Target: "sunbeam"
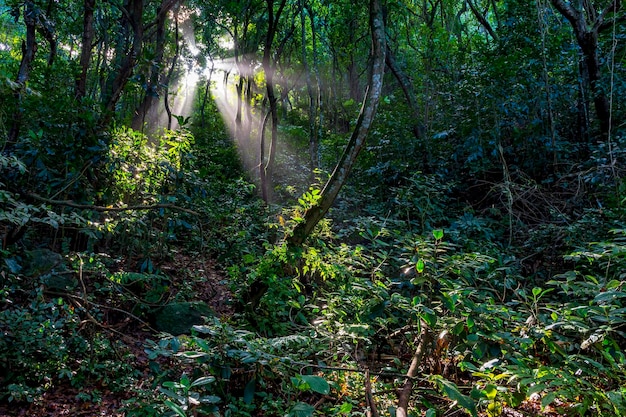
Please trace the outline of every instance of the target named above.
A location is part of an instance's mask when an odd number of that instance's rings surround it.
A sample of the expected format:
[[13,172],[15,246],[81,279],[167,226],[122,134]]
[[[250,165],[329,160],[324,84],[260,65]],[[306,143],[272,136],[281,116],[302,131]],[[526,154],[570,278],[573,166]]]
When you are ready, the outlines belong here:
[[[259,185],[261,164],[268,161],[261,161],[261,130],[264,118],[269,110],[262,101],[265,85],[264,76],[260,65],[236,65],[233,58],[213,61],[214,71],[218,76],[213,77],[215,81],[211,84],[211,94],[237,147],[242,162],[252,181]],[[309,169],[306,157],[307,144],[301,149],[287,137],[288,133],[279,130],[276,146],[276,158],[273,178],[267,178],[272,188],[283,185],[282,189],[289,189],[290,197],[296,197],[306,190],[309,184]],[[271,120],[266,125],[264,155],[268,156],[271,139]],[[240,84],[242,76],[246,78],[246,82],[251,82],[251,92],[246,94],[246,84]]]

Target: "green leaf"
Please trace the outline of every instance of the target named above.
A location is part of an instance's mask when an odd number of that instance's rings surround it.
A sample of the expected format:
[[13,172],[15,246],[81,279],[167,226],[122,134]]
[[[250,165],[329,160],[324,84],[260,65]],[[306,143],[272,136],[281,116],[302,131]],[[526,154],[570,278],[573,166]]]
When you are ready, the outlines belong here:
[[437,316],[434,314],[426,312],[424,312],[421,316],[421,317],[430,327],[434,327],[437,321]]
[[339,409],[339,413],[346,414],[350,413],[352,411],[353,407],[353,405],[352,404],[348,402],[344,402]]
[[469,316],[468,316],[466,320],[466,323],[469,331],[470,329],[470,332],[473,328],[475,324],[475,322],[473,318]]
[[184,411],[181,407],[169,400],[165,400],[164,403],[166,405],[174,411],[178,416],[182,417],[186,417],[186,415]]
[[301,402],[300,402],[295,405],[294,406],[289,413],[289,417],[309,417],[313,416],[315,409],[314,407],[308,404]]
[[539,287],[535,287],[532,289],[532,293],[534,297],[536,297],[540,294],[542,293],[542,289]]
[[319,376],[311,375],[302,375],[301,377],[303,381],[307,383],[312,391],[318,393],[325,395],[330,392],[330,387],[327,381],[323,378]]
[[429,408],[426,412],[425,417],[436,417],[437,415],[436,410],[432,408]]
[[209,396],[204,396],[200,398],[200,402],[204,404],[216,404],[220,402],[221,402],[221,398],[219,396],[211,395],[207,395]]
[[167,388],[178,389],[182,389],[183,387],[182,385],[176,382],[172,381],[167,381],[162,383],[162,385]]
[[477,417],[478,416],[475,402],[468,396],[462,394],[454,383],[440,376],[435,376],[437,382],[443,390],[446,395],[452,400],[456,402],[460,406],[470,412],[473,417]]
[[488,384],[483,390],[483,392],[488,400],[493,400],[496,398],[497,394],[497,388],[496,386],[492,384]]
[[244,403],[248,405],[252,403],[254,397],[256,386],[256,380],[257,379],[253,378],[246,385],[245,390],[244,388],[243,399]]
[[608,301],[612,301],[617,299],[626,297],[626,292],[620,291],[607,291],[597,295],[594,299],[594,302],[599,303],[603,303]]
[[421,274],[424,270],[425,268],[425,264],[423,260],[424,259],[419,259],[415,267],[416,271]]
[[205,385],[211,383],[215,381],[215,377],[211,376],[205,376],[207,377],[202,377],[197,379],[191,383],[191,387],[200,386]]
[[541,403],[542,408],[544,408],[550,404],[556,399],[556,394],[553,392],[551,392],[542,398]]
[[436,229],[431,232],[436,240],[440,240],[442,239],[444,235],[444,231],[441,229]]

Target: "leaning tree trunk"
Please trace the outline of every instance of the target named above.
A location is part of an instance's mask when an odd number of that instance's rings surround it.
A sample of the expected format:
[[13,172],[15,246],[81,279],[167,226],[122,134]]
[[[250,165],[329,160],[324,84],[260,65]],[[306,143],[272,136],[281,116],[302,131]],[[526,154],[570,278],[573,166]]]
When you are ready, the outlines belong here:
[[379,0],[370,0],[370,26],[372,41],[372,57],[367,90],[357,122],[349,141],[340,160],[322,191],[319,199],[316,204],[306,210],[303,220],[297,224],[288,240],[289,245],[300,246],[312,232],[315,227],[328,211],[345,183],[354,165],[358,155],[365,143],[377,110],[382,91],[386,51],[386,42],[382,8]]
[[418,103],[411,80],[409,78],[399,66],[389,46],[387,48],[386,63],[389,68],[396,79],[398,81],[412,113],[413,120],[414,124],[412,128],[413,133],[416,140],[422,140],[423,138],[425,129],[423,125],[420,121],[422,116],[419,107]]

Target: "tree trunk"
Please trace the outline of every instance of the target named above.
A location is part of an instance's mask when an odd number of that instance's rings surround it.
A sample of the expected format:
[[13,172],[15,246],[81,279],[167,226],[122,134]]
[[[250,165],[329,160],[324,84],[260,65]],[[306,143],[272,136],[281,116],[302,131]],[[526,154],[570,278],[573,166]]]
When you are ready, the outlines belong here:
[[[162,71],[165,46],[166,42],[166,28],[167,16],[169,12],[178,2],[178,0],[162,0],[157,10],[157,14],[155,22],[156,30],[154,57],[152,61],[148,83],[143,101],[135,113],[140,116],[137,121],[133,124],[135,128],[143,129],[144,123],[148,115],[156,115],[159,98],[162,93],[162,87],[164,75]],[[148,116],[148,121],[152,118]]]
[[356,125],[348,143],[340,160],[322,191],[320,198],[317,203],[306,211],[303,220],[297,224],[288,240],[289,244],[293,246],[301,246],[330,208],[347,179],[359,153],[363,147],[376,113],[382,90],[385,65],[386,43],[382,8],[379,0],[370,0],[370,26],[372,41],[372,57],[368,83],[368,87]]
[[11,146],[17,142],[22,121],[23,113],[21,109],[21,105],[22,93],[26,83],[30,75],[31,66],[37,50],[36,35],[36,9],[33,1],[27,0],[24,7],[24,21],[26,28],[26,40],[22,42],[22,57],[16,79],[18,86],[14,93],[16,105],[16,109],[13,116],[11,127],[8,133],[7,143]]
[[324,115],[322,105],[322,83],[319,71],[317,52],[317,41],[315,19],[315,15],[312,6],[309,4],[307,8],[311,25],[312,41],[312,50],[313,66],[316,79],[316,89],[317,87],[315,102],[317,118],[316,123],[316,132],[310,143],[310,153],[314,169],[319,168],[320,158],[319,143],[322,137],[322,131],[324,124]]
[[82,36],[81,53],[79,62],[80,62],[81,73],[76,80],[75,89],[75,96],[79,101],[86,96],[86,84],[87,76],[92,54],[92,45],[95,34],[93,23],[94,19],[95,0],[85,0],[84,3],[83,31]]
[[238,82],[236,86],[237,100],[235,122],[235,136],[240,140],[242,128],[242,118],[244,102],[244,77],[241,70],[239,72],[239,78]]
[[[387,45],[386,59],[386,63],[394,76],[399,83],[411,111],[414,123],[412,127],[412,131],[415,139],[419,141],[424,140],[425,127],[423,125],[420,121],[422,117],[412,83],[408,76],[404,73],[397,63],[391,49]],[[427,151],[429,147],[425,144]]]
[[53,3],[52,1],[49,1],[46,13],[41,12],[41,10],[37,10],[36,22],[36,26],[37,30],[44,39],[48,42],[50,50],[47,63],[48,66],[52,66],[57,54],[57,43],[53,24],[49,18],[51,16]]
[[[112,119],[116,105],[121,97],[123,90],[132,74],[136,63],[142,51],[143,35],[143,0],[125,0],[121,19],[121,34],[116,50],[117,71],[111,74],[103,93],[103,104],[105,113],[100,123],[105,126]],[[130,27],[132,30],[132,41],[129,49],[124,35],[128,33]]]
[[417,345],[413,355],[412,360],[406,375],[406,379],[398,394],[398,406],[396,409],[396,417],[407,417],[408,415],[409,402],[413,387],[413,379],[418,375],[419,367],[422,363],[427,347],[430,342],[429,327],[424,321],[421,324],[422,329],[416,341]]
[[[601,72],[598,54],[598,36],[600,32],[609,28],[618,21],[624,20],[625,16],[617,16],[617,12],[621,10],[621,0],[614,0],[598,14],[595,5],[585,2],[582,9],[575,8],[572,4],[563,0],[550,0],[553,5],[570,23],[582,53],[593,101],[596,114],[600,127],[600,140],[607,140],[610,130],[611,117],[609,101],[601,85]],[[605,20],[609,13],[613,14],[612,20]]]
[[[260,170],[264,171],[260,175],[261,179],[262,197],[267,204],[270,200],[272,176],[272,170],[275,157],[278,132],[278,110],[277,101],[275,93],[274,78],[275,66],[272,62],[272,46],[277,30],[280,16],[286,4],[286,0],[281,0],[275,15],[274,12],[274,0],[266,0],[268,13],[268,27],[262,63],[266,81],[266,92],[268,101],[270,108],[270,115],[272,124],[270,141],[267,161],[260,160]],[[259,133],[263,134],[263,131]]]
[[167,130],[171,129],[172,121],[172,113],[171,109],[169,105],[169,94],[170,82],[177,64],[179,56],[180,51],[178,16],[175,12],[174,18],[175,28],[174,26],[175,36],[175,49],[174,56],[167,74],[164,81],[164,105],[167,115]]
[[[311,73],[307,58],[306,39],[306,20],[305,11],[311,13],[311,9],[305,9],[304,0],[300,0],[300,10],[302,61],[304,69],[309,100],[308,112],[309,122],[309,145],[310,181],[313,182],[315,178],[315,171],[318,167],[318,156],[319,142],[317,134],[316,120],[317,116],[316,111],[316,99],[312,83]],[[312,36],[314,36],[315,27],[314,22],[314,16],[310,16]]]
[[211,94],[210,91],[212,81],[213,73],[215,68],[214,61],[209,54],[209,62],[211,62],[211,66],[208,78],[205,85],[205,89],[202,101],[200,112],[201,127],[203,128],[205,127],[205,123],[206,105],[209,98]]

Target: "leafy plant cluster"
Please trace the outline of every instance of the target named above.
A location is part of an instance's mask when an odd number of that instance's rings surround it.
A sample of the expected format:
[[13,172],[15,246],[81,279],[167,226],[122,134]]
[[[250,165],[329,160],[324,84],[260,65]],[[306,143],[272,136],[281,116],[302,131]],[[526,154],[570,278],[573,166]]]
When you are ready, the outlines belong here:
[[[496,244],[488,220],[462,213],[445,227],[421,233],[405,233],[412,228],[403,220],[363,219],[352,227],[362,238],[361,244],[333,243],[333,235],[315,238],[302,251],[290,252],[286,245],[274,246],[255,268],[245,267],[254,277],[265,276],[270,287],[254,311],[253,332],[209,333],[222,343],[219,347],[193,338],[179,356],[197,359],[198,378],[208,374],[219,380],[223,365],[239,357],[239,371],[255,368],[244,380],[227,379],[222,382],[232,389],[238,386],[240,398],[254,410],[266,403],[268,393],[290,393],[285,371],[275,369],[270,348],[261,344],[291,338],[304,338],[312,350],[279,355],[281,365],[298,364],[307,368],[316,368],[330,387],[331,405],[320,405],[296,415],[348,412],[363,408],[367,391],[364,376],[366,369],[376,372],[373,393],[378,405],[394,411],[397,401],[393,394],[406,380],[411,358],[426,328],[430,338],[421,367],[424,376],[415,393],[412,406],[434,415],[441,404],[433,400],[443,394],[471,414],[501,415],[505,408],[523,407],[528,401],[538,401],[543,409],[556,409],[568,415],[619,415],[625,412],[623,333],[623,232],[617,229],[611,238],[570,253],[565,260],[571,268],[540,282],[525,278],[514,253]],[[217,353],[225,341],[245,347],[246,353]],[[268,378],[263,385],[256,380],[254,394],[250,385],[251,376]],[[301,410],[292,402],[281,402],[282,410]],[[235,401],[223,392],[209,391],[231,404]],[[472,388],[461,389],[458,381],[470,379]],[[276,335],[269,339],[260,338],[259,332]],[[186,404],[184,398],[175,397],[182,408]],[[241,408],[235,415],[248,415]],[[309,398],[307,404],[320,404]]]

